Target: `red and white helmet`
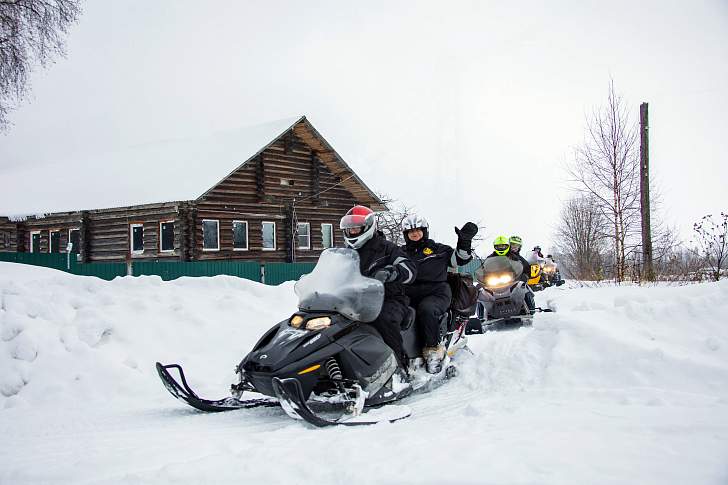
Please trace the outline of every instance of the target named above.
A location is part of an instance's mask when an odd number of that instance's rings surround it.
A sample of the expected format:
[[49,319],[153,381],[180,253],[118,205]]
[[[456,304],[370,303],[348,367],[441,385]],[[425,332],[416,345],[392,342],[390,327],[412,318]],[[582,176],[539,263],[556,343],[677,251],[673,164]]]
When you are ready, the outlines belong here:
[[346,245],[352,248],[357,249],[363,246],[366,242],[372,238],[376,230],[376,219],[375,214],[372,210],[365,206],[357,205],[350,209],[345,216],[343,216],[340,222],[340,229],[342,229]]

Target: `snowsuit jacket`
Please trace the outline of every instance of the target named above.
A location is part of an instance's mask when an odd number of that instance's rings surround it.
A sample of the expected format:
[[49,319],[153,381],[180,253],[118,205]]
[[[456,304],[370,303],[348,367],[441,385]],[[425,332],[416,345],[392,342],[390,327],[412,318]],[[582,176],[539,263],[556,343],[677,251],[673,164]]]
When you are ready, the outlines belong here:
[[387,240],[381,232],[377,231],[372,238],[357,250],[360,258],[360,269],[363,276],[373,277],[376,272],[386,266],[393,266],[397,271],[398,275],[395,281],[385,283],[385,299],[390,298],[397,299],[407,304],[403,285],[414,283],[417,273],[417,267],[397,245]]
[[[530,263],[524,258],[520,254],[516,255],[516,254],[509,251],[506,256],[513,261],[517,261],[521,263],[523,269],[520,275],[518,275],[517,279],[526,282],[530,279]],[[493,257],[499,255],[494,252],[487,257]]]
[[425,283],[446,282],[448,269],[467,264],[472,258],[470,252],[462,249],[456,250],[447,245],[438,243],[431,239],[423,239],[415,243],[410,243],[402,247],[407,256],[416,263],[417,269],[417,275],[415,284]]

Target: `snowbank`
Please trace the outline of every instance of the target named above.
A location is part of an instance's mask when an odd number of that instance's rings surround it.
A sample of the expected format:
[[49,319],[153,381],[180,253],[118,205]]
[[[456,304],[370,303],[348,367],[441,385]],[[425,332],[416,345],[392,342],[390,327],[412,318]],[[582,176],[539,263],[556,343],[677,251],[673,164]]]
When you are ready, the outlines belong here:
[[229,276],[209,278],[182,278],[166,283],[156,276],[117,278],[110,282],[96,278],[72,275],[51,269],[0,262],[0,407],[62,405],[99,400],[137,399],[141,395],[157,390],[155,361],[175,361],[186,364],[200,375],[215,376],[218,380],[199,382],[200,388],[216,387],[224,391],[229,386],[233,367],[252,346],[263,331],[296,309],[296,299],[291,290],[292,283],[271,287]]
[[182,363],[201,395],[216,398],[226,395],[235,366],[266,328],[291,314],[296,305],[291,282],[274,288],[231,277],[186,278],[164,283],[158,277],[120,278],[110,282],[27,266],[0,262],[0,483],[255,483],[453,483],[728,484],[728,281],[681,287],[551,288],[537,294],[537,305],[555,307],[558,312],[538,314],[532,327],[469,337],[473,355],[460,354],[458,377],[435,391],[408,399],[414,415],[403,422],[360,429],[313,430],[273,408],[209,415],[194,412],[168,395],[154,373],[154,361]]

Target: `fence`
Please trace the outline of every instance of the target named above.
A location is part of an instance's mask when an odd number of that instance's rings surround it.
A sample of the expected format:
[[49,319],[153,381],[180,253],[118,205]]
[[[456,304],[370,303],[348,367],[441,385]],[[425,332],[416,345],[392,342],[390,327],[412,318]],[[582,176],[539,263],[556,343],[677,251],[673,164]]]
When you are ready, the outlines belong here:
[[243,262],[223,260],[225,261],[195,262],[133,262],[132,267],[132,272],[133,276],[149,275],[158,275],[165,281],[175,279],[184,276],[190,276],[195,277],[204,276],[227,275],[235,276],[255,281],[260,281],[261,272],[259,263],[249,261]]
[[67,254],[55,253],[32,253],[0,252],[0,261],[26,264],[46,267],[68,272],[73,274],[98,277],[103,279],[110,280],[118,276],[123,276],[127,274],[126,263],[78,263],[73,254],[69,259]]
[[[185,276],[197,277],[202,276],[229,275],[265,283],[269,285],[277,285],[285,281],[296,280],[313,270],[315,263],[267,263],[262,271],[260,263],[253,261],[224,261],[194,262],[162,262],[136,261],[132,262],[132,276],[157,275],[166,281]],[[28,264],[56,269],[79,275],[93,276],[108,280],[127,275],[127,263],[78,263],[73,256],[69,260],[66,254],[54,253],[24,253],[0,252],[0,261]]]
[[[132,276],[157,275],[166,281],[185,276],[197,277],[202,276],[231,275],[270,285],[277,285],[286,281],[297,280],[303,275],[311,272],[315,266],[314,262],[298,263],[267,263],[263,265],[254,261],[235,261],[225,260],[204,262],[132,261]],[[70,268],[66,254],[0,252],[0,261],[20,263],[48,267],[79,275],[93,276],[108,280],[127,275],[127,263],[77,263],[74,257],[70,257]],[[462,273],[474,274],[483,262],[475,257],[471,262],[458,269]]]
[[265,283],[271,285],[277,285],[286,281],[297,280],[303,275],[311,272],[315,266],[315,263],[266,263],[264,271]]
[[468,273],[474,276],[475,271],[482,265],[482,260],[476,256],[474,256],[473,260],[464,266],[458,268],[458,272],[463,273]]

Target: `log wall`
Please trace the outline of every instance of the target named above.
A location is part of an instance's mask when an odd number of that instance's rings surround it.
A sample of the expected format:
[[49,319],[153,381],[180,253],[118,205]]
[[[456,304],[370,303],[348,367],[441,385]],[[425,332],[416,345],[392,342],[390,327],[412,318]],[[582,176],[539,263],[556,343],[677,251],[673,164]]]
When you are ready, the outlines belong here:
[[[289,262],[294,261],[315,261],[323,248],[322,224],[331,224],[334,246],[343,246],[343,240],[337,224],[347,210],[357,203],[370,204],[375,211],[383,208],[358,178],[304,118],[300,123],[268,146],[256,157],[248,161],[195,201],[177,201],[146,205],[50,214],[45,217],[32,217],[16,223],[0,217],[0,251],[29,251],[31,232],[40,231],[40,252],[49,252],[49,231],[60,230],[60,252],[65,252],[69,237],[68,229],[80,229],[80,259],[84,262],[117,262],[133,260],[179,260],[184,261],[230,259]],[[203,219],[219,220],[219,250],[206,250],[203,246]],[[233,250],[233,224],[236,220],[248,222],[248,250]],[[160,221],[174,221],[174,251],[160,252]],[[132,253],[130,245],[130,224],[143,224],[144,249],[142,253]],[[262,225],[263,221],[276,223],[276,250],[263,250]],[[295,233],[298,223],[310,223],[310,245],[308,249],[298,248]]]
[[[320,160],[317,154],[297,136],[291,134],[272,144],[256,158],[233,173],[197,201],[196,210],[195,232],[197,236],[195,248],[196,259],[251,259],[265,261],[315,261],[323,248],[321,223],[332,224],[335,245],[341,245],[343,241],[338,230],[338,223],[343,214],[357,202],[352,194],[341,185],[341,178],[330,171]],[[202,219],[220,220],[220,251],[203,251]],[[233,250],[232,225],[234,220],[248,221],[248,251]],[[311,241],[309,249],[297,249],[292,240],[296,222],[310,224]],[[262,221],[276,222],[276,251],[262,250]]]
[[18,247],[18,226],[16,222],[11,221],[7,218],[0,217],[0,251],[16,252]]

